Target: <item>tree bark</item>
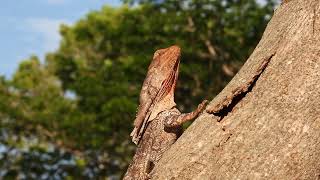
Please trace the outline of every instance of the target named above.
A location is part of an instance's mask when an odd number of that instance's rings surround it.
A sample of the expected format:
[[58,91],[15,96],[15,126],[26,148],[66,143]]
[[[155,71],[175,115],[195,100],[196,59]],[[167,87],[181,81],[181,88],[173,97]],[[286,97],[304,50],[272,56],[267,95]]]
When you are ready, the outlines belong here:
[[320,179],[320,17],[320,0],[292,0],[283,2],[275,12],[255,50],[242,68],[225,88],[210,104],[208,108],[215,107],[215,114],[204,113],[190,126],[178,140],[164,155],[152,173],[152,179],[291,179]]

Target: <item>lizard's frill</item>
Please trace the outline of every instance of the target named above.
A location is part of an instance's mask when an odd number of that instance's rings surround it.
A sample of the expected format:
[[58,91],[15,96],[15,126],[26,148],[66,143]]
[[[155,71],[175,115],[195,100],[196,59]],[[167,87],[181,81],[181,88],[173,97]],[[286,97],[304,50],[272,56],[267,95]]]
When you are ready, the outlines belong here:
[[133,142],[137,145],[139,141],[139,137],[138,139],[137,134],[138,136],[137,132],[137,128],[135,127],[131,133],[130,135],[132,139],[132,143]]

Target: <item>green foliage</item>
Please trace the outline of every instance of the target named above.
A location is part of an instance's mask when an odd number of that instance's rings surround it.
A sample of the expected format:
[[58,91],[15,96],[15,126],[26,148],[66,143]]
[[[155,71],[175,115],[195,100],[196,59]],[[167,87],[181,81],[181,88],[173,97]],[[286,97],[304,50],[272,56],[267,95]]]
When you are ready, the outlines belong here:
[[[183,111],[190,111],[203,99],[211,99],[221,90],[237,71],[253,49],[260,38],[267,22],[271,15],[274,3],[270,0],[263,6],[252,0],[225,0],[221,1],[209,0],[158,1],[152,0],[145,0],[139,1],[132,0],[124,2],[131,4],[140,4],[133,6],[124,5],[118,8],[104,7],[99,11],[93,11],[72,26],[61,25],[62,40],[59,49],[55,52],[47,55],[45,63],[40,63],[37,57],[33,56],[21,63],[17,71],[10,81],[0,77],[0,125],[4,127],[1,131],[20,137],[27,137],[27,141],[16,143],[6,136],[0,140],[0,144],[16,149],[21,150],[30,139],[30,136],[36,136],[39,142],[13,162],[20,167],[11,173],[10,177],[16,177],[19,172],[24,172],[26,177],[32,176],[24,170],[28,165],[24,161],[33,161],[38,162],[33,173],[42,175],[47,170],[42,167],[46,165],[57,167],[54,159],[67,159],[72,162],[69,168],[54,169],[49,173],[67,172],[59,178],[76,178],[118,177],[123,173],[131,159],[134,149],[129,137],[138,101],[139,92],[149,64],[155,50],[176,44],[182,47],[182,54],[180,74],[176,95],[176,99],[179,109]],[[39,149],[45,141],[48,146],[53,146],[56,151]],[[94,175],[85,174],[86,169],[98,167],[99,171],[92,171]],[[6,163],[0,165],[0,169],[9,169],[13,167]],[[45,162],[41,160],[42,155],[51,157]],[[0,152],[0,160],[8,160]],[[56,153],[62,150],[66,153]]]

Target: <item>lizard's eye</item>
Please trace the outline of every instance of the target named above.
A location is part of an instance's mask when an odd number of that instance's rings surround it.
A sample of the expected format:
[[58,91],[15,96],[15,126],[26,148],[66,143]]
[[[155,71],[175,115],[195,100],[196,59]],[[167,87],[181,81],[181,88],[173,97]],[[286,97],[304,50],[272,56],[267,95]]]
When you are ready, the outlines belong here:
[[161,50],[157,50],[154,54],[154,58],[156,58],[163,54],[164,53],[164,49],[159,49]]

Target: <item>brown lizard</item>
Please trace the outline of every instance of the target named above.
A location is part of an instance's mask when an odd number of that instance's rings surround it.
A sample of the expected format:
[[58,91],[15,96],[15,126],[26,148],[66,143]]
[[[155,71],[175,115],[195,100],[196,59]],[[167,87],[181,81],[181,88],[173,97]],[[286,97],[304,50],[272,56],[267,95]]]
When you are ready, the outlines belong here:
[[134,128],[131,134],[132,140],[138,146],[132,162],[129,167],[124,177],[125,180],[133,179],[136,180],[142,180],[150,178],[150,173],[160,159],[163,153],[170,148],[170,147],[182,133],[182,124],[187,121],[195,119],[204,109],[208,101],[204,101],[199,105],[195,111],[188,113],[182,113],[176,108],[176,104],[174,101],[174,92],[176,85],[178,76],[180,60],[180,48],[177,46],[172,46],[168,48],[157,50],[154,55],[153,59],[148,69],[147,75],[144,81],[140,95],[140,103],[135,121],[134,122]]

